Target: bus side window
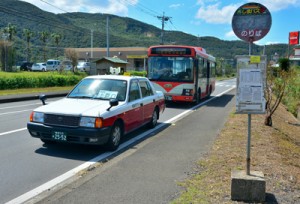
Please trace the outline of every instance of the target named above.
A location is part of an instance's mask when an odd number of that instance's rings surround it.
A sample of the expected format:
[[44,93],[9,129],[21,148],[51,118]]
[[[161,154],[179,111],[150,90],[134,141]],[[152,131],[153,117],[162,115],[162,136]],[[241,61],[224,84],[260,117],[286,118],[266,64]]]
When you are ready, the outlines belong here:
[[211,65],[211,77],[215,77],[216,75],[216,69],[215,62],[212,62]]
[[204,60],[201,58],[200,57],[198,63],[199,75],[198,73],[198,78],[202,78],[204,75],[203,74]]
[[142,96],[143,97],[145,97],[153,95],[153,93],[149,84],[145,81],[140,81],[140,85]]
[[207,75],[207,60],[203,60],[203,73],[202,77],[205,77],[206,79]]

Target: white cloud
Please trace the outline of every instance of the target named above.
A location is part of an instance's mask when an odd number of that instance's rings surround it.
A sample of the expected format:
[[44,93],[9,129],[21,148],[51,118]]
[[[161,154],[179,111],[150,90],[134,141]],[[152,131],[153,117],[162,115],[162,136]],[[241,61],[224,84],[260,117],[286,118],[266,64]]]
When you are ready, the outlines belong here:
[[[234,13],[239,7],[245,3],[249,2],[253,2],[253,0],[246,0],[245,2],[241,2],[237,4],[229,4],[222,7],[221,5],[221,1],[219,0],[197,0],[196,4],[200,6],[200,7],[197,12],[195,17],[196,19],[200,19],[205,22],[207,23],[218,24],[230,24]],[[284,0],[286,1],[278,0],[262,0],[258,3],[265,5],[268,9],[269,10],[274,12],[275,11],[283,10],[287,8],[292,6],[295,7],[300,7],[300,0]]]
[[196,25],[197,26],[201,25],[201,21],[195,21],[194,20],[190,21],[191,26],[192,25]]
[[255,41],[255,44],[260,45],[271,45],[282,44],[282,43],[277,41],[271,42],[272,41],[266,42],[263,40],[258,40],[260,41]]
[[120,15],[120,16],[124,15],[124,16],[128,15],[128,6],[133,6],[137,4],[139,0],[132,0],[128,1],[120,0],[103,0],[99,1],[89,0],[51,0],[53,1],[45,0],[22,0],[28,2],[40,8],[40,9],[54,13],[76,12],[97,13],[106,13]]
[[[234,13],[240,5],[235,4],[231,4],[220,8],[220,3],[214,3],[216,4],[208,5],[209,6],[202,5],[199,9],[196,15],[196,19],[200,19],[208,23],[219,24],[230,24]],[[203,1],[200,2],[203,3]]]
[[236,36],[234,32],[233,31],[233,30],[230,31],[225,34],[225,37],[229,38],[234,37]]
[[[269,11],[277,11],[286,9],[287,7],[294,6],[299,7],[300,5],[300,1],[298,0],[284,0],[286,1],[278,0],[260,0],[259,3],[267,7]],[[248,0],[248,2],[253,2],[253,0]]]
[[176,9],[180,7],[184,6],[184,4],[178,4],[180,3],[176,4],[172,4],[168,7],[171,8],[175,8]]

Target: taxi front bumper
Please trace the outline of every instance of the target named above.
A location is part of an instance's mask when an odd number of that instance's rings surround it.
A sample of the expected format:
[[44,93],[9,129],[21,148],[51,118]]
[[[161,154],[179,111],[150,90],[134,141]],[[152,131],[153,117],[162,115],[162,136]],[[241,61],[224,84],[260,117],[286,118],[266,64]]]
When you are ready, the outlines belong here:
[[98,128],[76,127],[69,127],[53,126],[49,126],[39,123],[30,122],[28,123],[27,124],[27,128],[31,136],[37,138],[48,141],[54,141],[68,143],[86,144],[95,145],[99,145],[107,143],[110,134],[111,128],[111,127]]

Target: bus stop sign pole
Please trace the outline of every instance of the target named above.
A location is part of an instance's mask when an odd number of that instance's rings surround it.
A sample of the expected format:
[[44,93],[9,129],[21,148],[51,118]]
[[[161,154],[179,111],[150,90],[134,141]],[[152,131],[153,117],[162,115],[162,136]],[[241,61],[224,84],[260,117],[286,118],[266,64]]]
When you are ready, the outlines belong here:
[[248,133],[247,148],[247,153],[246,164],[247,162],[246,170],[246,174],[249,175],[250,175],[250,164],[251,160],[250,156],[251,144],[251,114],[248,114]]

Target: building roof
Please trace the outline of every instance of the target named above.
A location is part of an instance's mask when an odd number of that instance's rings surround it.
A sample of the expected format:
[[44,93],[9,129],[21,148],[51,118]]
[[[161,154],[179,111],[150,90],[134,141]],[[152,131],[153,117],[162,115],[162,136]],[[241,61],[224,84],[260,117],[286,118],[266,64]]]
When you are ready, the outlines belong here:
[[[110,47],[109,50],[112,51],[142,51],[147,52],[148,50],[148,48],[146,47]],[[107,48],[99,48],[95,47],[93,48],[92,48],[94,52],[100,51],[102,52],[106,52],[107,50]],[[80,52],[80,51],[82,52],[89,51],[92,49],[90,48],[72,48],[75,49]]]
[[96,62],[103,61],[101,60],[106,60],[114,63],[125,64],[129,63],[117,57],[103,57],[103,58],[96,60]]

